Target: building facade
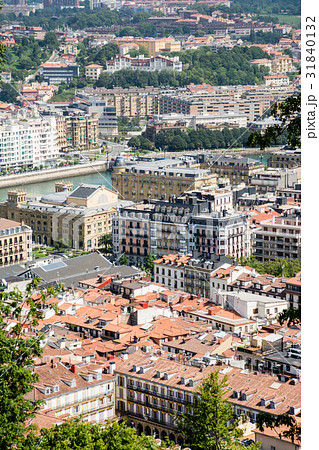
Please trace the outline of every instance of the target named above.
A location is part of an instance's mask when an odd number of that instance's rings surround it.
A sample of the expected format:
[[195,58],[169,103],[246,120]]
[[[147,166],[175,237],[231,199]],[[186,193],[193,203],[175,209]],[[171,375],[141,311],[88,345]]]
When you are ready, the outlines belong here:
[[24,224],[23,222],[18,222],[11,220],[0,218],[0,267],[31,261],[32,259],[32,229]]
[[167,159],[145,163],[141,163],[129,166],[114,166],[112,177],[112,186],[126,198],[135,202],[139,202],[145,199],[168,198],[173,195],[179,196],[190,189],[195,189],[209,185],[216,188],[216,175],[212,174],[210,170],[206,169],[200,169],[195,165],[194,169],[191,164],[187,164],[180,160],[173,160]]
[[98,148],[98,127],[99,121],[97,112],[90,114],[80,114],[57,116],[56,118],[58,134],[58,144],[60,149],[65,150],[69,148],[80,150],[91,149]]
[[45,245],[50,245],[62,244],[76,249],[91,250],[100,247],[99,238],[112,230],[112,218],[118,206],[128,204],[119,202],[117,194],[103,186],[81,185],[74,190],[69,186],[52,194],[40,195],[35,199],[31,200],[27,199],[26,192],[9,191],[7,201],[0,204],[0,215],[9,219],[23,221],[33,230],[33,242]]
[[0,138],[0,168],[7,171],[27,167],[31,168],[57,159],[59,155],[57,140],[57,127],[55,118],[50,117],[40,118],[35,117],[28,119],[3,119],[1,123]]
[[257,228],[253,236],[253,254],[258,261],[263,262],[277,258],[301,259],[301,217],[298,211],[289,215],[277,217],[273,216],[271,220],[262,221],[259,228]]
[[61,82],[70,83],[73,79],[75,77],[79,76],[79,65],[73,65],[64,63],[54,62],[48,62],[40,65],[41,75],[42,79],[49,84],[60,84]]
[[113,59],[106,62],[106,73],[113,73],[120,70],[126,69],[130,69],[136,71],[150,71],[150,72],[166,70],[182,72],[182,62],[180,62],[178,57],[171,57],[171,58],[161,55],[153,57],[147,58],[143,55],[133,58],[127,55],[122,56],[117,56]]

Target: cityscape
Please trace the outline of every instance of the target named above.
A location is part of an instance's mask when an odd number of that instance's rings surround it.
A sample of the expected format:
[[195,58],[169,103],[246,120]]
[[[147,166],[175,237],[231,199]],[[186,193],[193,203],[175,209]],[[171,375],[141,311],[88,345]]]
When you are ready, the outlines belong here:
[[[302,21],[300,0],[44,0],[5,0],[0,8],[0,447],[4,449],[55,450],[301,450],[301,332],[301,170],[301,113]],[[315,79],[315,25],[307,25],[307,69]],[[316,92],[312,85],[307,105],[314,107],[307,130],[309,140],[315,140]]]

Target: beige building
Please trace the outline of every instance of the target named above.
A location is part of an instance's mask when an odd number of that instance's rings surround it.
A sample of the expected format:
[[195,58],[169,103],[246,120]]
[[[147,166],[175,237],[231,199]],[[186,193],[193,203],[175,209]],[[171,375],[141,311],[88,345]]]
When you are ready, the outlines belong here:
[[259,59],[253,60],[249,63],[252,65],[256,64],[258,66],[264,66],[269,68],[270,74],[279,74],[283,73],[290,72],[293,70],[292,59],[287,55],[283,55],[271,60],[272,59]]
[[123,46],[124,44],[128,45],[130,44],[134,44],[138,47],[143,46],[148,50],[150,57],[154,57],[164,52],[179,52],[181,49],[181,45],[180,41],[176,41],[174,37],[160,38],[145,38],[123,37],[119,37],[114,40],[118,45]]
[[301,216],[296,213],[290,215],[275,217],[274,215],[271,219],[260,222],[260,228],[256,229],[254,236],[253,249],[253,255],[258,261],[263,262],[278,258],[301,259]]
[[117,116],[132,117],[145,117],[152,116],[159,113],[159,107],[160,89],[151,87],[139,88],[132,87],[128,88],[116,88],[103,91],[102,98],[106,101],[109,106],[115,106]]
[[70,147],[80,150],[89,149],[93,149],[98,147],[98,113],[92,113],[91,115],[87,115],[61,116],[56,117],[57,129],[57,144],[60,149],[65,150]]
[[103,66],[101,65],[95,64],[91,64],[85,67],[85,77],[94,80],[98,80],[103,70]]
[[0,267],[30,261],[32,260],[32,232],[31,228],[25,225],[24,222],[17,222],[13,220],[9,220],[4,218],[0,218]]
[[126,198],[135,202],[139,202],[145,199],[153,199],[168,198],[173,195],[179,196],[189,189],[197,189],[203,186],[211,185],[213,187],[217,187],[217,176],[207,169],[199,169],[195,164],[195,167],[186,166],[182,161],[172,160],[166,160],[165,163],[161,160],[152,162],[139,164],[128,167],[114,167],[112,178],[112,182],[113,188]]
[[[290,411],[295,415],[300,402],[301,387],[299,382],[295,384],[276,382],[272,375],[244,371],[240,368],[223,365],[216,367],[203,365],[199,367],[189,365],[162,357],[155,357],[137,352],[124,361],[115,369],[116,379],[116,407],[121,416],[127,419],[128,424],[136,428],[137,432],[163,439],[167,437],[180,445],[185,444],[177,431],[176,416],[181,415],[194,404],[197,392],[202,380],[214,370],[218,370],[221,376],[227,375],[229,387],[225,396],[234,408],[235,413],[240,420],[243,430],[249,433],[254,427],[258,413],[267,412],[275,416]],[[168,342],[173,338],[167,338]]]
[[242,183],[249,184],[250,179],[253,175],[265,171],[265,166],[259,161],[251,158],[240,156],[232,156],[225,154],[227,155],[213,156],[203,156],[203,162],[201,163],[201,167],[209,169],[219,177],[217,178],[229,178],[231,186]]
[[118,202],[118,194],[103,186],[88,185],[82,184],[72,191],[72,184],[67,184],[64,189],[58,182],[55,193],[36,197],[31,200],[27,199],[25,191],[9,191],[7,201],[0,204],[0,216],[22,221],[33,230],[33,241],[41,245],[55,245],[59,243],[76,249],[91,250],[99,247],[99,238],[112,230],[112,218],[116,211],[116,207],[122,206],[128,202]]

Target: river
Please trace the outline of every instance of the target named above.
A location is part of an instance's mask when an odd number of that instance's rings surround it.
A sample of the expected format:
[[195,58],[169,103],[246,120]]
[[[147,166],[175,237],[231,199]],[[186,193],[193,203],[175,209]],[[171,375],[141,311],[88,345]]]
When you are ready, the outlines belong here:
[[[22,189],[26,190],[27,194],[44,194],[53,193],[55,190],[55,183],[59,180],[53,180],[51,181],[41,182],[30,184],[17,186],[13,188],[6,188],[0,189],[0,202],[6,201],[7,195],[8,190],[13,189]],[[108,188],[112,188],[111,176],[111,172],[107,171],[99,173],[98,172],[74,177],[70,177],[69,179],[65,179],[72,182],[74,189],[82,183],[99,185],[104,184]],[[259,160],[266,165],[270,154],[253,154],[248,157]]]

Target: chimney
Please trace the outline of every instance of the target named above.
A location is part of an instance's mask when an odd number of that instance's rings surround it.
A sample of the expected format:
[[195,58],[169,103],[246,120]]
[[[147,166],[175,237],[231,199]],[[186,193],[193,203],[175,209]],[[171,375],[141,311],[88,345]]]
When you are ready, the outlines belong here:
[[70,371],[75,374],[76,374],[77,370],[76,365],[74,364],[72,364],[70,368]]
[[109,373],[112,374],[113,374],[116,367],[116,365],[115,361],[110,361],[109,366]]

